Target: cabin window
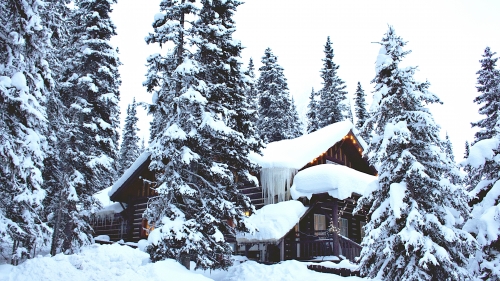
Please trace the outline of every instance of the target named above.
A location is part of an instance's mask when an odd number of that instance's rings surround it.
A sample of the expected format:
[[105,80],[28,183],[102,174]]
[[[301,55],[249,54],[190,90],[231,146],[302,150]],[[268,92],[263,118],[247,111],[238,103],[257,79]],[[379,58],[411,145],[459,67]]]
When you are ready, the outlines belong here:
[[340,235],[341,235],[345,237],[348,237],[348,219],[342,218],[341,217],[339,221]]
[[142,238],[146,238],[148,237],[150,232],[154,230],[154,224],[152,224],[150,225],[147,219],[143,219],[142,221],[140,233],[140,237]]
[[364,228],[366,224],[366,223],[365,221],[361,221],[360,223],[361,237],[362,238],[364,238],[365,234],[365,230]]
[[314,214],[314,224],[315,236],[321,236],[325,235],[326,227],[326,219],[325,215],[318,214]]

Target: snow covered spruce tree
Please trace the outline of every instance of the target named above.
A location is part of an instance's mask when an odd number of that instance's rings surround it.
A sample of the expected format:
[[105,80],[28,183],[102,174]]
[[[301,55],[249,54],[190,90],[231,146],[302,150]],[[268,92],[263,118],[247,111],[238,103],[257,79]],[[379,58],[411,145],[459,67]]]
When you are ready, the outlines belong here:
[[369,114],[367,110],[367,104],[365,99],[366,95],[363,90],[360,83],[359,81],[355,92],[355,112],[357,120],[356,124],[356,128],[361,129],[368,118]]
[[287,80],[284,75],[283,68],[277,63],[277,57],[273,54],[271,49],[267,48],[262,59],[263,66],[259,68],[260,74],[257,85],[259,93],[259,120],[257,125],[261,138],[267,143],[296,137],[296,132],[300,131],[301,123],[296,123],[294,115],[298,115],[296,108],[291,99],[288,89]]
[[[238,191],[237,186],[247,181],[256,179],[249,174],[257,168],[246,158],[250,151],[259,151],[261,144],[254,137],[255,133],[245,93],[247,86],[245,82],[246,76],[241,69],[240,60],[241,44],[232,38],[235,27],[232,17],[240,1],[204,0],[200,2],[164,0],[161,4],[161,13],[156,15],[153,25],[155,32],[147,37],[148,43],[173,44],[174,49],[165,56],[156,55],[149,58],[149,70],[146,83],[148,90],[154,94],[155,130],[149,149],[152,161],[150,167],[156,174],[158,196],[151,199],[145,217],[157,226],[149,235],[150,244],[147,249],[153,262],[171,257],[183,263],[194,260],[197,268],[207,269],[226,268],[231,264],[231,249],[223,235],[248,230],[243,220],[245,210],[255,210],[249,199]],[[189,25],[182,22],[187,13],[194,19]],[[193,44],[190,50],[185,49],[187,44]]]
[[447,179],[442,176],[449,171],[451,164],[445,153],[439,135],[439,126],[435,124],[433,117],[425,105],[440,102],[438,97],[428,91],[429,83],[418,83],[413,77],[416,67],[399,68],[399,63],[411,51],[404,51],[405,41],[395,34],[394,29],[390,26],[382,41],[376,64],[376,76],[372,81],[375,85],[374,98],[371,110],[372,116],[366,121],[374,127],[374,133],[367,151],[370,162],[379,170],[379,185],[361,199],[359,206],[366,204],[371,206],[369,213],[371,219],[366,228],[367,235],[363,238],[360,264],[361,274],[373,278],[377,277],[385,280],[470,280],[471,276],[466,267],[469,254],[474,251],[476,243],[473,237],[461,229],[461,225],[468,216],[467,202],[463,189],[454,185]]
[[346,119],[348,114],[347,101],[347,93],[345,90],[346,86],[343,80],[339,78],[337,73],[339,66],[333,62],[334,55],[331,41],[328,35],[327,41],[324,47],[325,58],[323,59],[323,67],[321,70],[321,75],[323,87],[320,91],[319,112],[320,129],[326,126]]
[[21,257],[30,255],[31,248],[46,242],[49,237],[49,229],[45,224],[41,214],[43,207],[42,202],[46,193],[42,186],[42,175],[43,161],[46,156],[47,146],[46,134],[47,124],[45,105],[46,97],[48,91],[46,87],[52,84],[51,72],[46,57],[50,43],[48,30],[41,18],[44,8],[40,1],[28,0],[20,1],[0,1],[0,22],[2,27],[0,31],[0,216],[0,248],[4,249],[7,243],[13,245],[11,255],[11,263],[16,265]]
[[321,128],[319,126],[318,111],[319,102],[318,99],[319,93],[315,92],[313,87],[311,93],[309,97],[308,110],[306,115],[308,120],[307,129],[307,133],[311,133]]
[[495,54],[487,46],[481,60],[481,68],[478,72],[477,84],[476,88],[480,94],[473,100],[481,106],[479,113],[486,117],[472,125],[481,129],[476,133],[475,142],[470,148],[468,157],[464,164],[469,173],[470,192],[472,209],[472,218],[466,224],[464,228],[475,236],[481,248],[476,255],[477,266],[475,266],[483,280],[500,280],[500,177],[498,172],[500,168],[500,120],[499,116],[500,106],[500,71],[495,67],[498,58],[494,58]]
[[70,43],[73,48],[69,50],[61,93],[67,112],[66,152],[66,156],[69,160],[65,165],[65,189],[63,193],[66,200],[62,207],[67,215],[61,219],[64,229],[64,241],[61,250],[67,252],[74,252],[82,245],[90,243],[92,230],[89,224],[89,215],[98,204],[92,195],[102,189],[111,185],[116,173],[119,130],[119,87],[121,83],[118,68],[120,64],[117,51],[108,43],[112,36],[116,35],[115,27],[110,18],[111,6],[115,1],[101,0],[77,0],[74,12],[71,16],[72,25]]
[[255,72],[255,68],[252,57],[250,58],[247,70],[245,72],[247,79],[247,86],[246,93],[247,101],[249,105],[249,109],[253,111],[251,114],[251,121],[253,124],[257,138],[258,138],[259,134],[256,128],[259,119],[258,102],[259,101],[256,81]]
[[118,164],[119,168],[118,173],[120,176],[124,171],[130,167],[133,162],[137,159],[140,154],[139,142],[139,138],[137,135],[138,130],[137,123],[138,122],[136,106],[137,108],[137,105],[134,97],[132,104],[129,104],[127,108],[127,115],[125,119],[125,123],[123,128],[122,141],[120,148]]

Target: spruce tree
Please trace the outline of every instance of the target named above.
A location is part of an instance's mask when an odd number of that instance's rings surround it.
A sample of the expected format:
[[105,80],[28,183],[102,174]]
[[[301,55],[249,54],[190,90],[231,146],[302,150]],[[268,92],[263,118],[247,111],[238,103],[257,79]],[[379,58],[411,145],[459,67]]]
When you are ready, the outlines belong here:
[[339,78],[337,73],[339,66],[333,62],[334,55],[331,41],[328,35],[327,41],[324,47],[325,58],[323,60],[323,67],[321,70],[321,75],[323,87],[320,91],[319,114],[319,120],[321,128],[340,121],[345,120],[348,116],[346,101],[347,97],[347,93],[345,90],[346,86],[343,80]]
[[500,98],[500,72],[496,67],[497,58],[492,58],[496,54],[487,47],[480,62],[482,67],[477,73],[477,90],[480,94],[473,100],[481,106],[479,112],[486,118],[471,124],[479,129],[475,136],[475,140],[465,163],[465,170],[469,172],[469,180],[472,211],[472,217],[467,223],[465,228],[476,237],[481,249],[476,255],[477,265],[474,266],[483,280],[500,280],[500,219],[499,215],[500,189],[500,180],[498,172],[500,168],[499,152],[500,148],[499,106]]
[[29,257],[31,248],[47,242],[49,229],[41,216],[43,207],[42,203],[46,193],[42,186],[42,169],[47,150],[46,130],[47,124],[45,104],[50,85],[52,85],[51,70],[47,60],[50,34],[42,18],[45,8],[40,1],[30,0],[0,1],[0,4],[0,141],[0,244],[12,243],[11,263],[16,265],[21,257]]
[[71,20],[74,24],[71,30],[72,37],[70,43],[73,48],[68,52],[68,58],[66,62],[65,79],[61,92],[64,105],[67,109],[67,116],[68,128],[65,142],[67,143],[66,156],[69,159],[66,164],[64,196],[66,200],[63,209],[66,214],[62,220],[64,227],[64,241],[61,251],[74,252],[82,245],[90,243],[92,232],[89,222],[89,215],[99,204],[93,196],[99,190],[111,185],[116,173],[116,168],[118,156],[119,122],[119,87],[121,83],[118,68],[120,64],[117,51],[108,43],[112,36],[116,35],[115,27],[110,18],[111,6],[115,1],[101,0],[80,0],[75,2],[76,7],[71,16]]
[[291,98],[290,109],[287,111],[289,120],[290,121],[286,123],[290,126],[289,127],[286,133],[286,137],[287,139],[291,139],[296,138],[302,135],[303,135],[303,125],[301,120],[300,120],[293,96]]
[[307,133],[311,133],[321,128],[319,126],[318,111],[319,102],[318,100],[319,94],[314,91],[313,87],[311,93],[309,97],[308,111],[306,115],[308,119],[307,129]]
[[257,126],[262,140],[267,143],[289,138],[293,135],[292,131],[301,130],[295,128],[301,124],[294,123],[294,116],[297,115],[295,106],[292,103],[288,89],[287,80],[284,75],[283,68],[277,63],[277,57],[273,54],[271,49],[267,48],[262,59],[263,66],[259,68],[260,74],[257,85],[259,93],[259,120]]
[[[165,67],[174,71],[166,73],[151,63],[148,75],[147,87],[156,97],[154,121],[156,131],[149,147],[152,161],[150,167],[156,174],[158,196],[152,199],[145,215],[148,220],[155,223],[156,228],[150,236],[152,244],[147,249],[153,261],[171,258],[181,261],[194,260],[197,268],[207,269],[226,268],[231,264],[231,249],[224,236],[247,230],[244,221],[244,210],[254,210],[249,199],[238,191],[237,186],[255,178],[249,174],[256,171],[256,166],[249,161],[247,156],[250,151],[258,151],[261,143],[256,139],[251,117],[252,112],[246,98],[246,75],[241,69],[239,59],[242,48],[240,43],[232,38],[235,27],[232,17],[240,1],[203,0],[200,10],[186,1],[162,1],[161,8],[162,14],[155,16],[155,32],[146,39],[154,43],[158,37],[176,44],[174,52],[183,50],[180,56],[167,55],[169,64]],[[197,18],[188,29],[172,22],[182,22],[185,13],[193,13]],[[192,49],[188,51],[185,46],[192,43]],[[158,83],[159,87],[151,87],[150,83]]]
[[376,76],[372,81],[375,87],[371,116],[367,121],[375,131],[367,151],[370,162],[379,171],[378,186],[360,200],[359,205],[371,205],[369,213],[371,219],[366,228],[367,235],[363,238],[360,265],[361,273],[370,278],[380,278],[384,280],[469,280],[473,278],[466,268],[469,256],[475,249],[475,241],[471,235],[461,229],[461,224],[468,216],[467,202],[463,189],[442,177],[451,171],[452,164],[446,156],[439,135],[439,128],[425,104],[440,103],[438,97],[428,91],[429,82],[420,83],[413,79],[416,67],[401,68],[399,64],[409,52],[402,49],[407,43],[394,33],[394,29],[390,26],[382,41],[376,64]]
[[246,92],[247,102],[249,105],[249,109],[252,110],[251,119],[252,124],[255,128],[255,134],[258,139],[259,133],[256,128],[259,119],[259,115],[258,100],[259,102],[255,73],[255,68],[252,57],[250,58],[247,70],[246,69],[245,73],[248,78],[247,83],[247,88]]
[[365,99],[366,95],[363,90],[360,83],[359,81],[355,92],[355,112],[357,120],[356,124],[356,128],[361,129],[368,118],[369,116],[367,109],[367,104]]
[[133,164],[140,154],[139,142],[139,138],[137,135],[138,130],[137,123],[138,122],[137,113],[136,109],[137,105],[134,97],[132,104],[129,104],[127,108],[127,115],[125,119],[125,123],[123,128],[122,141],[120,148],[118,164],[119,168],[118,173],[120,175]]

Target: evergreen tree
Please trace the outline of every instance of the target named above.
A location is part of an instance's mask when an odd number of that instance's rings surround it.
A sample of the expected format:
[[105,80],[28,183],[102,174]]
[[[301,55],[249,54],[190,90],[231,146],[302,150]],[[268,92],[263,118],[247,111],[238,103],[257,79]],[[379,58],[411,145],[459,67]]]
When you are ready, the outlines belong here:
[[100,0],[79,0],[75,2],[76,8],[71,16],[71,20],[74,24],[71,31],[72,36],[70,43],[73,48],[69,50],[61,96],[67,111],[67,142],[66,156],[69,160],[66,164],[64,197],[65,203],[62,207],[66,214],[62,220],[64,227],[64,242],[62,246],[62,251],[73,252],[82,245],[90,243],[92,230],[89,224],[89,215],[98,204],[92,195],[104,187],[111,185],[116,172],[119,131],[119,87],[121,83],[118,71],[119,61],[117,51],[108,43],[112,36],[116,35],[115,28],[109,16],[111,12],[111,4],[116,1]]
[[468,141],[466,141],[465,144],[464,159],[467,159],[469,157],[470,151],[470,146]]
[[355,94],[355,113],[357,118],[356,127],[356,128],[360,129],[363,128],[365,122],[369,117],[369,115],[367,109],[367,104],[365,100],[366,95],[363,90],[361,86],[360,82],[358,82]]
[[134,97],[132,104],[129,104],[127,110],[127,115],[125,119],[125,123],[123,129],[123,134],[121,146],[119,155],[120,157],[118,162],[119,170],[118,174],[122,175],[126,169],[127,169],[131,166],[141,153],[138,142],[139,142],[139,138],[137,135],[138,130],[137,125],[138,120],[137,115],[136,109],[137,105]]
[[447,155],[450,159],[452,162],[456,162],[455,161],[452,144],[448,134],[446,131],[445,141],[443,145],[444,145],[445,151]]
[[465,164],[465,170],[469,172],[470,195],[473,199],[469,202],[473,208],[472,217],[464,227],[475,236],[481,248],[476,255],[477,264],[475,268],[480,273],[480,277],[485,280],[500,280],[500,215],[500,180],[498,172],[500,168],[499,152],[500,148],[500,119],[498,113],[500,109],[500,72],[496,67],[497,58],[492,58],[496,54],[487,47],[481,60],[481,68],[478,72],[477,84],[476,88],[480,94],[473,100],[481,106],[479,113],[487,117],[471,125],[481,128],[476,134],[474,144],[470,149],[470,154]]
[[263,66],[259,68],[260,74],[257,85],[259,93],[259,120],[257,125],[261,139],[267,143],[289,138],[293,135],[292,131],[296,131],[301,129],[295,129],[301,124],[292,124],[296,115],[298,116],[296,109],[292,103],[288,89],[287,81],[283,73],[283,69],[277,62],[277,57],[273,54],[271,49],[267,48],[262,59]]
[[289,127],[286,133],[287,139],[291,139],[296,138],[302,135],[303,135],[303,126],[302,122],[299,117],[295,103],[293,96],[291,98],[290,108],[287,113],[288,113],[289,120],[290,121],[286,123],[290,126]]
[[[256,126],[259,119],[258,100],[259,102],[257,87],[256,83],[255,70],[254,64],[252,58],[250,58],[247,71],[245,73],[248,78],[247,84],[248,84],[246,92],[247,100],[248,105],[249,103],[249,109],[253,111],[251,115],[251,122]],[[256,138],[258,139],[259,133],[255,127]]]
[[494,128],[495,128],[497,120],[499,119],[498,115],[500,111],[500,71],[496,67],[497,58],[493,58],[496,54],[496,52],[492,52],[488,46],[484,51],[483,58],[480,60],[481,64],[481,69],[477,72],[478,76],[477,82],[478,86],[476,86],[477,90],[480,94],[474,100],[474,102],[480,105],[479,113],[486,116],[485,118],[477,122],[473,122],[472,126],[480,129],[476,134],[474,143],[484,139],[491,139],[495,134]]
[[11,263],[16,265],[22,256],[29,256],[31,247],[45,243],[48,238],[49,229],[41,216],[43,207],[42,202],[46,194],[42,186],[42,169],[47,150],[46,130],[47,124],[45,104],[49,87],[53,84],[50,68],[46,58],[49,51],[49,31],[42,19],[45,8],[40,1],[28,0],[0,1],[0,4],[0,141],[0,243],[13,243]]
[[307,133],[311,133],[321,128],[319,126],[318,111],[319,103],[318,98],[319,94],[314,91],[313,87],[311,93],[309,97],[308,111],[306,115],[308,119],[307,129]]
[[376,64],[376,76],[371,82],[375,84],[373,114],[367,121],[375,130],[367,151],[371,164],[375,166],[379,172],[378,187],[361,199],[359,204],[371,206],[369,213],[371,219],[366,228],[367,234],[363,239],[360,266],[361,273],[371,278],[380,278],[384,280],[469,280],[473,278],[466,268],[469,256],[475,249],[475,241],[471,235],[461,229],[461,222],[469,216],[466,199],[463,189],[442,177],[451,171],[452,163],[445,155],[439,135],[439,128],[425,104],[440,103],[438,97],[428,91],[429,83],[417,83],[413,77],[417,67],[400,68],[399,64],[410,51],[404,51],[405,41],[395,34],[394,29],[390,26],[382,41]]
[[[245,231],[244,210],[254,210],[249,199],[238,191],[237,186],[255,178],[249,174],[256,171],[256,166],[246,158],[250,151],[258,151],[261,143],[256,139],[251,117],[252,112],[246,98],[246,75],[241,69],[239,59],[242,48],[240,43],[232,39],[235,26],[232,17],[240,1],[203,0],[201,10],[191,3],[167,0],[161,3],[162,15],[155,15],[155,33],[147,38],[148,42],[156,42],[159,37],[175,44],[174,53],[183,50],[179,56],[168,55],[164,61],[159,54],[156,58],[166,65],[161,69],[157,68],[158,64],[150,63],[147,86],[156,96],[154,122],[156,131],[149,147],[152,161],[150,167],[156,174],[158,196],[151,201],[145,215],[149,221],[155,223],[156,228],[151,235],[153,243],[147,249],[153,261],[171,258],[181,261],[194,260],[197,268],[227,268],[231,263],[231,249],[223,234],[234,235],[235,231]],[[197,19],[188,29],[179,23],[186,13],[194,13]],[[189,51],[184,48],[188,43],[194,46]]]
[[325,58],[323,60],[323,67],[321,70],[321,77],[323,80],[323,87],[320,91],[319,116],[320,127],[322,128],[326,126],[346,119],[348,114],[348,109],[346,104],[347,94],[345,90],[346,86],[343,80],[339,78],[337,73],[339,66],[334,63],[333,60],[334,55],[331,41],[328,35],[327,41],[324,47]]

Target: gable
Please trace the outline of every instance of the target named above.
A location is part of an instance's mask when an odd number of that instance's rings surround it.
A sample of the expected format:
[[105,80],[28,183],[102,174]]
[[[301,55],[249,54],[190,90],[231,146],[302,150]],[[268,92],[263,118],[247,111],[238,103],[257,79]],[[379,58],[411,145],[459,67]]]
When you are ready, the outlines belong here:
[[154,178],[154,174],[149,169],[149,165],[151,161],[149,152],[143,152],[138,158],[113,185],[108,194],[110,197],[111,201],[120,202],[129,202],[132,198],[143,197],[148,197],[150,190],[150,185]]

